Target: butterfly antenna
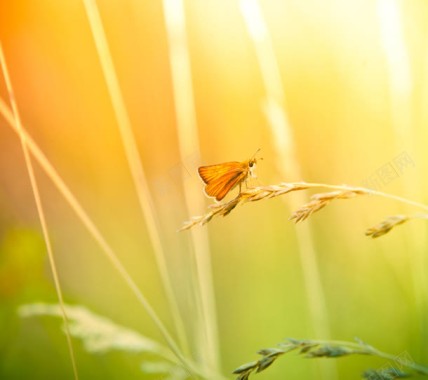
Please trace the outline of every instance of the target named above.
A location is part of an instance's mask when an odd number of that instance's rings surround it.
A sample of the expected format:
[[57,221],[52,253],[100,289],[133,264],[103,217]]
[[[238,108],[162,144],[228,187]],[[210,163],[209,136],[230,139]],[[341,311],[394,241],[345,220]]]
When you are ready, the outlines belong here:
[[254,158],[261,149],[262,148],[258,148],[251,158],[251,159],[255,159]]

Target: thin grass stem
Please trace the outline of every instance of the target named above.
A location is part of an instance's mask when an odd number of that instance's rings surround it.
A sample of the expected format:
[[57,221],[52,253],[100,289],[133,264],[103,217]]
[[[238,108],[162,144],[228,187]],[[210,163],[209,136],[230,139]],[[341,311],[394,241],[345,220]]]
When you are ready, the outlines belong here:
[[[426,211],[428,206],[419,202],[415,202],[401,197],[382,192],[360,187],[356,187],[345,185],[333,185],[316,183],[298,182],[290,183],[284,182],[276,185],[264,186],[255,187],[242,192],[235,198],[225,203],[216,203],[210,206],[210,210],[205,215],[193,217],[191,220],[187,221],[179,231],[187,230],[196,225],[203,225],[207,223],[215,216],[226,216],[240,204],[268,199],[287,194],[291,192],[298,192],[312,188],[319,188],[332,189],[337,190],[332,192],[323,192],[312,195],[310,202],[306,203],[295,210],[289,219],[298,222],[303,221],[326,206],[334,200],[344,200],[353,198],[364,195],[373,195],[393,200],[417,207]],[[376,226],[370,228],[366,231],[366,235],[374,237],[379,237],[390,231],[394,226],[402,224],[410,220],[419,219],[428,219],[428,213],[417,213],[412,215],[396,215],[386,218],[383,222]]]
[[20,138],[22,149],[28,174],[30,181],[33,194],[45,243],[57,295],[64,324],[66,339],[72,367],[75,380],[79,380],[76,358],[71,337],[61,284],[59,278],[58,270],[56,264],[43,206],[38,185],[29,151],[27,139],[24,133],[13,88],[9,74],[1,42],[0,43],[0,63],[4,75],[5,81],[9,96],[15,124]]
[[[379,196],[379,197],[388,198],[399,202],[420,208],[428,212],[428,205],[419,202],[413,201],[403,197],[391,194],[376,190],[368,188],[351,186],[345,185],[333,185],[317,183],[310,183],[302,182],[300,184],[305,185],[309,188],[327,188],[336,190],[351,191],[362,191],[366,192],[370,195]],[[298,183],[294,183],[297,185]]]
[[[301,178],[300,171],[300,166],[296,157],[294,146],[294,139],[292,135],[292,129],[289,123],[285,106],[285,94],[282,84],[280,70],[270,36],[259,2],[255,0],[241,0],[241,9],[254,45],[261,72],[266,93],[266,99],[264,103],[264,108],[272,134],[272,138],[278,158],[280,172],[287,178]],[[302,228],[296,231],[297,240],[299,247],[299,252],[310,313],[310,320],[315,334],[320,337],[330,337],[330,328],[325,296],[320,274],[311,228],[309,224],[305,224]],[[332,380],[337,379],[337,370],[334,363],[329,363],[320,368],[322,377]],[[288,199],[288,203],[291,208],[295,208],[297,203],[303,199]]]
[[[186,368],[192,373],[200,373],[201,371],[188,359],[183,354],[149,302],[148,301],[119,259],[116,253],[104,237],[95,224],[60,176],[46,157],[22,125],[22,133],[25,137],[29,151],[33,156],[61,194],[82,223],[100,247],[102,251],[110,261],[121,277],[125,282],[154,323],[164,338],[168,346],[182,364]],[[18,128],[15,124],[12,112],[8,108],[3,99],[0,99],[0,112],[7,121],[9,126],[18,134]]]
[[248,380],[252,374],[258,373],[264,371],[280,357],[291,352],[296,352],[302,356],[309,359],[325,358],[334,359],[352,355],[367,355],[385,359],[389,362],[377,370],[367,370],[362,375],[364,379],[370,379],[389,380],[400,378],[409,377],[416,374],[428,376],[428,367],[417,363],[410,359],[407,355],[404,357],[383,352],[358,339],[354,342],[327,340],[319,340],[313,339],[307,340],[289,338],[285,342],[281,343],[276,348],[265,348],[258,351],[258,354],[262,356],[259,360],[253,361],[242,365],[232,372],[237,375],[237,380]]
[[[196,118],[189,52],[187,41],[185,12],[183,0],[164,0],[163,5],[166,31],[169,44],[169,57],[171,69],[172,82],[177,124],[179,147],[181,161],[185,162],[186,157],[192,156],[199,160],[200,155],[199,148],[199,141]],[[201,316],[198,349],[201,354],[200,359],[206,367],[213,371],[219,371],[220,364],[217,318],[210,251],[207,231],[192,231],[191,238],[193,249],[195,268],[192,278],[193,287],[198,290],[197,298],[199,302]],[[203,210],[204,204],[204,198],[202,194],[183,180],[184,195],[186,207],[189,215]]]
[[[412,132],[416,123],[414,110],[411,105],[415,98],[416,75],[410,54],[411,48],[407,39],[404,17],[409,9],[406,3],[396,0],[379,0],[376,4],[379,28],[379,43],[384,55],[386,74],[391,126],[395,139],[396,150],[405,146],[411,151],[415,152],[415,141]],[[428,261],[426,254],[427,235],[426,231],[411,230],[408,234],[408,240],[412,242],[414,249],[408,260],[412,268],[413,280],[413,286],[417,302],[419,325],[420,325],[418,333],[421,337],[420,342],[428,340],[428,324],[425,317],[428,310],[428,283],[426,272]],[[415,197],[420,198],[424,195],[420,181],[420,177],[413,177],[402,182],[403,194],[407,197]],[[421,344],[420,349],[422,357],[427,356],[427,349]]]
[[104,75],[118,125],[127,160],[130,170],[140,206],[154,250],[155,256],[163,284],[170,307],[172,316],[180,343],[185,352],[189,352],[188,343],[184,327],[184,323],[179,309],[170,279],[166,262],[166,256],[162,244],[153,206],[153,202],[147,182],[145,173],[140,158],[137,146],[121,90],[98,9],[95,1],[89,0],[83,0],[102,69]]

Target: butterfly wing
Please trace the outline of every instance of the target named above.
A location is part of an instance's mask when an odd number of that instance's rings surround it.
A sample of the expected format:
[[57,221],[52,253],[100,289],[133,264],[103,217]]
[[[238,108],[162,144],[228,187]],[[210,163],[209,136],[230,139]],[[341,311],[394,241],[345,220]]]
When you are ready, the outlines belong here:
[[227,194],[231,190],[245,179],[247,175],[244,171],[239,173],[229,173],[225,175],[218,181],[212,182],[205,186],[205,190],[206,194],[210,196],[215,197],[217,201],[222,200]]
[[226,163],[201,167],[198,170],[199,174],[204,182],[206,183],[205,191],[208,196],[214,197],[219,201],[223,199],[230,190],[231,190],[246,178],[248,174],[248,166],[246,162],[229,162]]

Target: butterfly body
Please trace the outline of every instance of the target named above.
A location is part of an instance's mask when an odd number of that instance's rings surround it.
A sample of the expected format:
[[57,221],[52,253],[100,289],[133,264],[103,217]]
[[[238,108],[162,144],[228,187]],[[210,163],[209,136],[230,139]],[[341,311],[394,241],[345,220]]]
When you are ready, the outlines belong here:
[[251,158],[251,159],[241,162],[236,161],[213,165],[199,167],[198,171],[201,178],[206,185],[205,188],[205,192],[208,196],[213,197],[218,201],[222,200],[227,194],[238,185],[241,187],[242,182],[246,181],[249,176],[255,177],[254,171],[256,164],[256,158]]

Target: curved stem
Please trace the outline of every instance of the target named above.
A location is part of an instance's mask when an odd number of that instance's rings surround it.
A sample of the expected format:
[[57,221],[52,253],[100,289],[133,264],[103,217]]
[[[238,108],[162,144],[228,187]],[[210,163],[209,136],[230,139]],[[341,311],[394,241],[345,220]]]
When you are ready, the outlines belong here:
[[298,182],[290,183],[292,185],[297,185],[295,186],[303,185],[309,188],[324,188],[337,190],[354,191],[363,191],[371,195],[387,198],[403,203],[411,205],[422,209],[428,212],[428,205],[418,202],[413,201],[402,197],[387,193],[367,188],[362,187],[358,187],[346,185],[333,185],[317,183]]
[[416,363],[408,359],[407,360],[403,359],[398,355],[393,355],[379,350],[365,343],[341,341],[331,340],[333,341],[325,340],[310,340],[310,344],[315,344],[329,346],[335,346],[346,347],[355,350],[350,354],[370,355],[385,359],[389,361],[397,363],[403,366],[411,369],[419,373],[424,375],[428,375],[428,368],[422,365]]

